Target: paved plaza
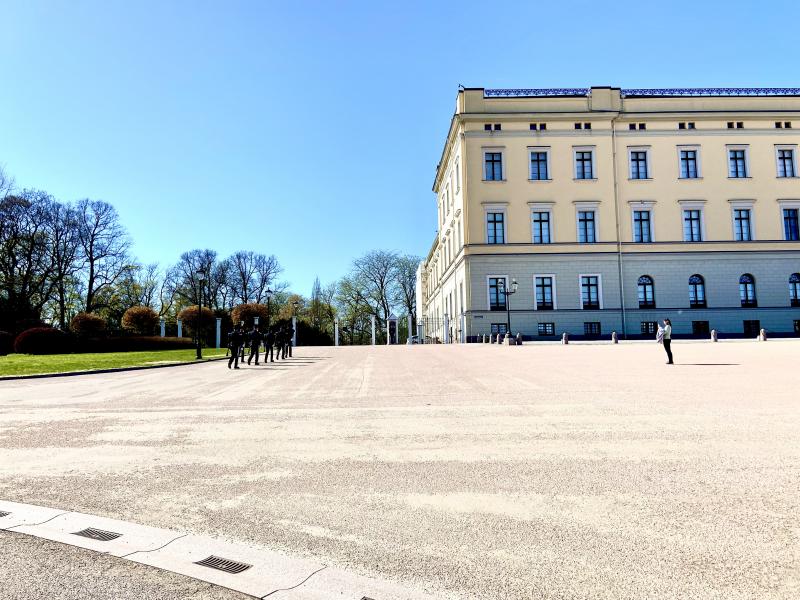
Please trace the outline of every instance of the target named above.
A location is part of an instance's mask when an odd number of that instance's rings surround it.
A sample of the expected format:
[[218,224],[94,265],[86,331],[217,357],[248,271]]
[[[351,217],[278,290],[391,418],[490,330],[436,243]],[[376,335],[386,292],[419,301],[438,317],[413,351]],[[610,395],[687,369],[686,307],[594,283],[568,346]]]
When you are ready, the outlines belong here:
[[[291,361],[230,371],[220,362],[157,370],[0,382],[0,499],[57,508],[215,537],[325,563],[358,574],[425,591],[433,597],[468,600],[614,598],[791,599],[800,595],[800,341],[674,342],[675,366],[665,366],[663,349],[655,343],[433,346],[393,347],[297,348]],[[0,572],[0,588],[11,598],[38,598],[77,583],[81,598],[245,598],[242,594],[112,557],[15,533],[0,532],[0,545],[15,556]]]

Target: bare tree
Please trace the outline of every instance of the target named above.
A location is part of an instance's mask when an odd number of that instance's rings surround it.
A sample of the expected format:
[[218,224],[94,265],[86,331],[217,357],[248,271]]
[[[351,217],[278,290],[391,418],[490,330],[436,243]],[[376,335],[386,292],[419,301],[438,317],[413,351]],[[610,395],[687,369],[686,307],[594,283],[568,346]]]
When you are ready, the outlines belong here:
[[51,211],[49,227],[50,249],[52,255],[56,310],[58,323],[62,329],[66,329],[70,320],[76,311],[75,306],[76,293],[80,288],[79,272],[81,267],[81,245],[77,213],[72,205],[53,202],[51,206]]
[[386,322],[391,313],[393,294],[393,287],[396,281],[398,254],[392,251],[374,250],[355,260],[353,272],[356,282],[371,305],[376,316]]
[[101,307],[97,301],[100,294],[106,288],[113,286],[126,271],[128,267],[128,254],[130,243],[126,231],[120,222],[118,214],[112,205],[102,201],[84,199],[77,203],[78,228],[84,263],[86,284],[85,311],[90,312]]
[[255,255],[255,267],[254,290],[255,302],[262,303],[266,300],[266,290],[275,283],[275,279],[283,270],[274,255],[266,256],[262,254]]
[[394,296],[394,302],[405,309],[407,315],[411,315],[413,321],[416,322],[416,273],[421,259],[417,256],[411,255],[402,255],[397,257],[396,262]]

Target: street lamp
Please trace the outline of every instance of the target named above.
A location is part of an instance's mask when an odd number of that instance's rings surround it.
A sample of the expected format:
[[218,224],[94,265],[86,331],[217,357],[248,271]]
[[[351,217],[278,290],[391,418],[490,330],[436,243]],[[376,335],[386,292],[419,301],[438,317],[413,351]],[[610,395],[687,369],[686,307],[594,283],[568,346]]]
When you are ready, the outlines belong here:
[[518,288],[518,284],[516,279],[512,279],[510,289],[506,289],[505,286],[504,279],[501,279],[502,286],[505,297],[505,300],[507,312],[507,335],[511,335],[510,308],[510,300],[509,296],[515,294]]
[[202,359],[201,339],[202,335],[201,333],[202,313],[202,303],[203,283],[205,279],[205,271],[199,268],[197,277],[198,279],[198,312],[196,324],[197,347],[196,348],[196,359],[198,360]]
[[269,287],[265,292],[267,299],[267,310],[266,327],[269,331],[270,323],[270,301],[272,296],[274,292]]

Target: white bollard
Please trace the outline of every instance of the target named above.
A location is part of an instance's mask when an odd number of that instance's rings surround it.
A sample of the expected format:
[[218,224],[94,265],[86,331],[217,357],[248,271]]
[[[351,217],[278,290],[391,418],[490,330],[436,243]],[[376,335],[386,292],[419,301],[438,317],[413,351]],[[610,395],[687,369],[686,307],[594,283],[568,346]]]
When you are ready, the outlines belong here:
[[218,350],[221,346],[221,318],[216,318],[216,347]]
[[718,340],[718,334],[716,330],[714,329],[712,329],[710,333],[710,338],[712,342],[717,342]]
[[567,332],[563,332],[562,335],[561,343],[564,345],[568,344],[569,342],[569,335]]
[[177,323],[177,336],[178,338],[182,338],[182,320],[178,318]]
[[611,335],[611,339],[613,344],[617,344],[618,342],[618,337],[616,331],[613,331]]
[[376,345],[376,319],[374,315],[372,315],[371,320],[371,336],[372,346]]
[[335,320],[335,346],[339,347],[339,327],[338,320],[339,319]]

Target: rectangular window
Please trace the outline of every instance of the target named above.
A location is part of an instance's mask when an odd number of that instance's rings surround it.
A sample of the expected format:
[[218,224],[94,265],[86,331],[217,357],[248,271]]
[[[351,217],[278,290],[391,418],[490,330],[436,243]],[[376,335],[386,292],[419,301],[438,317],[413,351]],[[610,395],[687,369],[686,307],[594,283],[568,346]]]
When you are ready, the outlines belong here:
[[794,149],[778,149],[778,153],[777,157],[778,163],[778,178],[787,178],[796,177],[794,154]]
[[752,241],[751,228],[751,213],[750,209],[734,209],[734,236],[736,241]]
[[502,152],[485,152],[484,156],[485,158],[485,181],[500,181],[503,179],[502,174]]
[[697,242],[702,241],[701,216],[701,210],[697,209],[686,209],[683,211],[684,223],[684,241],[691,242]]
[[692,321],[692,334],[695,336],[708,336],[710,333],[709,321]]
[[491,323],[491,332],[493,336],[498,334],[505,335],[507,332],[507,323]]
[[747,178],[746,150],[742,149],[729,149],[729,178]]
[[687,179],[698,178],[697,157],[697,150],[680,150],[680,178]]
[[635,210],[633,214],[634,231],[633,232],[633,241],[639,243],[648,243],[652,242],[651,229],[651,214],[649,210]]
[[538,323],[538,328],[537,326],[539,336],[555,336],[555,324],[551,322],[547,323]]
[[489,289],[489,307],[491,311],[502,311],[506,310],[505,285],[505,277],[490,277],[488,281]]
[[584,322],[584,334],[586,337],[595,338],[599,337],[601,334],[601,322]]
[[760,320],[743,320],[743,332],[746,337],[755,337],[759,335],[761,327],[760,326]]
[[487,228],[487,244],[501,244],[505,243],[504,234],[504,220],[505,214],[502,212],[486,212]]
[[535,279],[536,310],[554,310],[553,278],[548,276],[537,276]]
[[595,220],[595,211],[589,210],[591,211],[578,211],[578,243],[593,243],[596,241]]
[[547,244],[551,243],[551,234],[550,211],[535,211],[532,213],[533,233],[533,244]]
[[630,151],[629,159],[630,161],[630,179],[648,179],[648,175],[647,152],[642,150],[638,150],[634,151]]
[[796,241],[800,240],[800,230],[799,215],[800,209],[794,208],[783,208],[784,226],[784,235],[786,241]]
[[575,178],[579,180],[589,180],[594,178],[593,167],[593,151],[589,150],[575,151]]
[[588,276],[581,276],[581,291],[582,309],[600,309],[599,288],[599,276],[593,275]]
[[640,324],[640,330],[642,335],[656,335],[658,328],[658,321],[641,321]]
[[548,157],[546,151],[530,151],[530,180],[549,180],[548,165]]

